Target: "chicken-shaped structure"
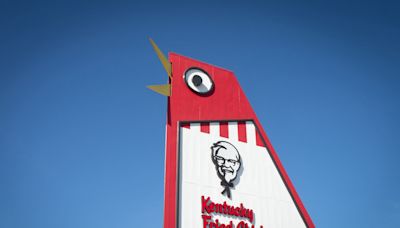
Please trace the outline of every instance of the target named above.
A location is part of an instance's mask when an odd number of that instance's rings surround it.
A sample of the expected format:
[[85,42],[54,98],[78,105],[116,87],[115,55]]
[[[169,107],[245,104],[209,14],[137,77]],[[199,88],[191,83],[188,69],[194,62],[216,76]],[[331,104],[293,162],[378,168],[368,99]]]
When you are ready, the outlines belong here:
[[169,77],[169,84],[149,86],[149,88],[167,97],[168,101],[167,110],[165,172],[164,228],[259,228],[286,228],[315,227],[257,117],[233,73],[234,72],[170,52],[168,60],[162,53],[154,42],[150,40]]

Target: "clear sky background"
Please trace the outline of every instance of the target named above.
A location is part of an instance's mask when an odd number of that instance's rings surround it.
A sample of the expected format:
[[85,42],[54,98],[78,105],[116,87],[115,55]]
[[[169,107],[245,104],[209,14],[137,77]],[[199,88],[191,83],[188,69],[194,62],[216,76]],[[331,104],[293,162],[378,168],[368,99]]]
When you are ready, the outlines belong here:
[[180,2],[92,1],[3,1],[0,7],[0,228],[100,228],[161,227],[163,218],[164,139],[166,98],[146,89],[146,85],[166,82],[167,77],[147,39],[150,35],[165,52],[172,51],[234,71],[317,227],[338,228],[400,227],[400,137],[400,3],[385,1],[292,1],[257,2],[249,1]]

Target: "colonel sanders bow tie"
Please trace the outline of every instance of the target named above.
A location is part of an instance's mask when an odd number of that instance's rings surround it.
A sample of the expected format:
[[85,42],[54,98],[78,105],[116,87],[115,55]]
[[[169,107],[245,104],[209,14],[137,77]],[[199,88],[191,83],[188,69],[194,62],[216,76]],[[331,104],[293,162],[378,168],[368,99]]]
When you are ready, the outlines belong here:
[[234,186],[233,183],[228,183],[228,182],[224,180],[222,181],[221,182],[221,186],[225,187],[224,188],[224,190],[220,193],[223,194],[226,192],[228,198],[231,198],[231,194],[230,189],[231,188]]

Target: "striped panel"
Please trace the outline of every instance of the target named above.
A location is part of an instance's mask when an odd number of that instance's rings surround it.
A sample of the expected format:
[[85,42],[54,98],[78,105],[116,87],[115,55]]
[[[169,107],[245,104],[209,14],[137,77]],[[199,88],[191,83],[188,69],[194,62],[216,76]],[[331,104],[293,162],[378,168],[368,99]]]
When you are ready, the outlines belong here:
[[225,121],[221,122],[212,122],[190,123],[186,123],[181,125],[182,127],[194,130],[203,132],[203,133],[221,137],[236,141],[244,142],[246,143],[255,144],[258,146],[265,147],[264,143],[261,136],[256,129],[252,121]]

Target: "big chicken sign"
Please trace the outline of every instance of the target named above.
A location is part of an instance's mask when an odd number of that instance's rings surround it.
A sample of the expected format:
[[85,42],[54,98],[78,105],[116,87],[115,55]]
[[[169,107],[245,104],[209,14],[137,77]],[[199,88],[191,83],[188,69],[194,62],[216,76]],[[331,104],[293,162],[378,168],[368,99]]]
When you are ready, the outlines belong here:
[[168,107],[167,113],[166,136],[164,213],[164,228],[292,228],[315,227],[258,119],[233,73],[234,72],[170,52],[168,60],[154,42],[150,40],[169,77],[169,84],[148,86],[151,89],[167,97]]

